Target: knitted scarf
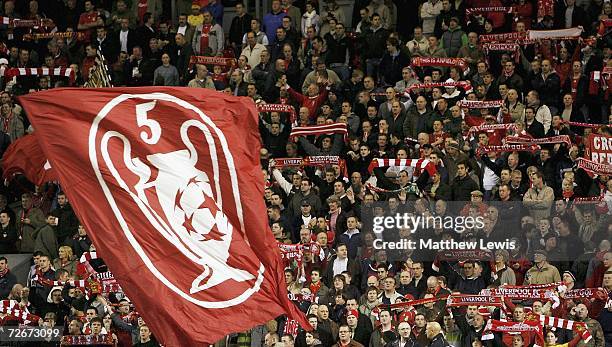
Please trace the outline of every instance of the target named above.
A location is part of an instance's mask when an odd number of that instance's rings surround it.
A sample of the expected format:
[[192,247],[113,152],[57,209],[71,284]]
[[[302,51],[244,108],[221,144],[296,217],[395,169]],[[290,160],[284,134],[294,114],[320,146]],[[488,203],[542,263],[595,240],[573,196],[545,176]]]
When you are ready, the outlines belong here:
[[468,67],[468,66],[465,60],[461,58],[449,58],[427,57],[414,57],[412,60],[412,66],[416,66],[420,67],[427,66],[438,66],[451,67],[456,66],[464,70]]
[[472,8],[466,8],[465,12],[466,16],[469,16],[473,14],[483,14],[491,12],[498,12],[511,13],[516,9],[513,7],[476,7]]
[[471,109],[477,109],[494,108],[501,107],[505,101],[501,100],[491,100],[487,101],[469,100],[461,100],[458,105],[459,107]]
[[258,112],[272,112],[285,113],[289,113],[290,117],[290,124],[295,124],[297,117],[295,109],[293,106],[285,104],[257,104],[256,106]]
[[447,300],[447,307],[470,306],[476,305],[481,306],[488,306],[501,307],[504,305],[503,298],[500,296],[476,295],[450,295]]
[[458,87],[464,89],[467,94],[472,91],[472,84],[468,81],[459,81],[455,82],[449,82],[427,83],[416,83],[407,88],[405,91],[409,93],[415,89],[427,89],[437,87]]
[[308,126],[300,126],[292,128],[289,139],[292,141],[297,137],[302,136],[319,135],[342,134],[346,137],[348,133],[346,124],[342,123],[333,123],[329,124]]
[[215,65],[235,67],[237,63],[235,58],[230,58],[207,56],[191,56],[189,64],[191,66],[195,64],[210,65]]
[[380,167],[404,167],[409,166],[414,168],[414,177],[419,177],[421,173],[425,170],[432,176],[437,172],[435,165],[428,159],[386,159],[376,158],[371,161],[368,170],[371,174],[375,168]]
[[603,175],[612,175],[612,165],[609,165],[601,163],[596,163],[590,160],[583,158],[576,159],[577,167],[585,170],[594,174]]
[[482,146],[478,148],[476,152],[479,156],[485,153],[494,152],[508,152],[523,151],[527,151],[532,153],[540,149],[540,146],[533,144],[529,145],[523,144],[507,144],[505,145],[496,145]]
[[509,136],[505,137],[506,143],[519,144],[536,144],[538,145],[545,144],[564,143],[571,147],[571,138],[567,135],[559,135],[555,136],[543,138],[530,138],[519,136]]

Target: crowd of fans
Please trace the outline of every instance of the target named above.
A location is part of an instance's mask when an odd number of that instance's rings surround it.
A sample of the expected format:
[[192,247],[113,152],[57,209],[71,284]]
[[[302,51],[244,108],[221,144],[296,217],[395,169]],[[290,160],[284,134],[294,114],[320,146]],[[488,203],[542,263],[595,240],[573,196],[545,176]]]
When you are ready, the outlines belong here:
[[[171,16],[170,1],[152,0],[2,0],[0,29],[1,105],[0,156],[13,141],[34,130],[15,96],[62,86],[83,86],[100,66],[99,52],[114,86],[188,86],[252,98],[256,104],[283,104],[295,106],[296,113],[260,112],[261,161],[266,181],[265,197],[271,229],[279,243],[305,245],[298,260],[287,261],[285,277],[289,290],[315,330],[306,332],[284,317],[231,336],[216,345],[259,346],[532,346],[536,341],[533,333],[495,333],[493,339],[482,339],[488,319],[524,322],[532,312],[586,323],[592,339],[587,342],[570,329],[544,329],[545,346],[612,346],[612,296],[561,300],[558,306],[551,300],[508,300],[504,310],[479,305],[447,309],[444,296],[454,293],[478,295],[483,289],[507,285],[542,285],[563,282],[567,289],[601,287],[612,292],[612,179],[576,167],[590,133],[612,136],[608,86],[612,38],[606,32],[612,5],[601,0],[427,0],[354,0],[350,19],[334,0],[271,0],[271,12],[255,19],[251,2],[210,0],[198,2],[176,0],[177,19]],[[18,283],[6,258],[0,256],[0,300],[41,317],[40,325],[63,327],[65,335],[112,335],[110,342],[124,346],[156,346],[157,342],[130,302],[122,293],[97,294],[70,286],[48,286],[43,279],[65,281],[107,271],[102,259],[78,260],[95,249],[57,183],[35,187],[20,176],[8,181],[0,196],[0,254],[33,253],[33,263],[27,283]],[[492,252],[490,259],[474,258],[436,259],[436,250],[390,252],[374,248],[374,240],[426,239],[443,240],[512,240],[517,248]],[[440,227],[415,232],[391,229],[376,234],[372,227],[372,216],[401,212],[414,216],[484,216],[484,226],[461,233]],[[580,37],[538,40],[499,50],[485,49],[481,35],[572,28],[581,27]],[[502,145],[506,134],[538,139],[567,134],[572,143],[549,143],[532,152],[484,151],[489,145]],[[429,159],[435,166],[434,173],[417,175],[413,167],[370,167],[374,159]],[[293,128],[333,123],[346,124],[347,134],[290,136]],[[295,167],[284,167],[278,159],[309,157],[339,158],[336,164]],[[9,68],[71,68],[74,76],[49,74],[7,75]],[[415,58],[462,58],[457,65],[416,64]],[[501,101],[501,107],[474,109],[465,106],[461,101]],[[384,305],[432,297],[439,301],[391,309]],[[473,126],[515,123],[515,128],[469,131]],[[236,8],[230,25],[223,25],[224,7]],[[417,83],[448,83],[446,87],[410,88]],[[0,313],[1,324],[24,323]],[[475,8],[504,6],[512,10],[470,11]],[[582,198],[597,198],[590,204],[573,203]]]

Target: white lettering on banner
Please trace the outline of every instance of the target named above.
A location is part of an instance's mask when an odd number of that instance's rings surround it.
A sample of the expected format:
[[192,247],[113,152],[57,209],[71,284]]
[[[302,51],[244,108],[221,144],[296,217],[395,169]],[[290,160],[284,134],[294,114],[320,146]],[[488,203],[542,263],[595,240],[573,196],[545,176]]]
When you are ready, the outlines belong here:
[[591,161],[602,164],[612,164],[612,153],[604,153],[592,152],[591,155]]
[[612,137],[600,134],[589,134],[589,135],[585,144],[586,145],[585,158],[589,159],[593,162],[599,164],[603,164],[612,165]]

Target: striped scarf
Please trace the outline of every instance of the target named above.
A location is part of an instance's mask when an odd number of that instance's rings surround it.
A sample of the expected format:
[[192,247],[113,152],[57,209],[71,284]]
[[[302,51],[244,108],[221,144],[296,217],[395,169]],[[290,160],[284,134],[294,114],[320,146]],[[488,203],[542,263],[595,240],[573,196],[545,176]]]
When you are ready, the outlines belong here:
[[289,138],[291,142],[297,137],[301,136],[320,135],[343,134],[345,138],[348,134],[347,126],[343,123],[333,123],[329,124],[308,126],[300,126],[292,128]]
[[375,168],[380,167],[404,167],[408,166],[414,168],[414,177],[419,177],[423,170],[427,171],[431,177],[437,172],[435,165],[428,159],[388,159],[374,158],[367,169],[371,174]]

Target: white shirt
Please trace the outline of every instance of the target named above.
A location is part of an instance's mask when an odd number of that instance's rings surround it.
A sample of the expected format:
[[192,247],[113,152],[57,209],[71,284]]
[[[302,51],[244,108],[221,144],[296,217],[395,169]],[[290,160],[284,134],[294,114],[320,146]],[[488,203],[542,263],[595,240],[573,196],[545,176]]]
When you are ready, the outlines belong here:
[[304,225],[308,226],[313,217],[311,216],[313,215],[307,216],[303,216],[302,214],[302,218],[303,224]]
[[178,33],[185,35],[187,27],[188,26],[179,26],[177,30],[177,34]]
[[129,31],[127,30],[125,31],[120,31],[120,37],[121,51],[128,52],[127,43],[128,35]]
[[345,258],[344,260],[337,258],[334,260],[333,267],[333,274],[334,276],[340,274],[342,274],[342,272],[347,271],[348,263],[348,258]]

